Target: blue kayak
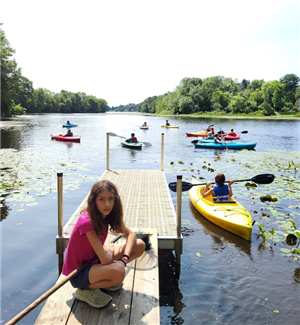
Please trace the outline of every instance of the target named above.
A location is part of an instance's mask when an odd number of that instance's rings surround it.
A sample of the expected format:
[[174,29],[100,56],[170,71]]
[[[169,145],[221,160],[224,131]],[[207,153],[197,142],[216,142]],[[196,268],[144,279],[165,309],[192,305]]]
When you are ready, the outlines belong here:
[[252,150],[255,148],[256,144],[257,143],[244,143],[240,142],[216,143],[213,139],[211,140],[201,140],[195,143],[194,142],[195,148],[220,149],[245,149]]
[[77,125],[75,124],[65,124],[61,126],[64,127],[69,128],[73,127],[77,127]]

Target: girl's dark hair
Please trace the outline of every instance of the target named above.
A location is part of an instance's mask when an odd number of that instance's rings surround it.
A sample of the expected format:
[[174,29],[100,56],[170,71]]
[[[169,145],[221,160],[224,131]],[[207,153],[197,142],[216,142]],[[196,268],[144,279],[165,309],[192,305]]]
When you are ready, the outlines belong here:
[[215,183],[220,186],[223,185],[224,185],[226,178],[225,180],[225,175],[223,173],[219,173],[215,175]]
[[[107,180],[98,180],[93,186],[89,194],[87,201],[87,207],[86,209],[91,220],[91,222],[95,232],[98,236],[102,235],[107,228],[108,225],[110,225],[110,230],[111,230],[117,233],[121,233],[124,225],[123,216],[123,208],[120,196],[116,187],[113,183]],[[111,192],[114,196],[114,205],[112,210],[110,214],[104,218],[98,210],[96,204],[96,199],[99,193],[105,190]]]

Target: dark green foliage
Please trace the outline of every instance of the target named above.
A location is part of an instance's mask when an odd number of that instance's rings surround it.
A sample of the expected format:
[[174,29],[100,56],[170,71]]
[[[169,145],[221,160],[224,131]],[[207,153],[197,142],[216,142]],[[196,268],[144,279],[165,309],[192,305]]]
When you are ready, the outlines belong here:
[[21,70],[17,66],[16,61],[12,57],[15,52],[11,47],[6,37],[4,32],[0,28],[1,55],[1,115],[8,117],[12,115],[12,109],[14,105],[13,98],[18,96],[20,92],[19,84],[19,80],[21,76]]
[[175,91],[158,97],[150,97],[136,107],[143,107],[140,111],[151,113],[174,114],[190,114],[213,113],[221,115],[224,114],[261,114],[267,116],[275,115],[276,112],[299,111],[298,105],[299,101],[300,93],[298,85],[300,80],[296,75],[287,75],[279,81],[273,81],[265,82],[262,80],[253,80],[251,84],[249,80],[243,79],[241,83],[229,78],[225,78],[221,76],[210,77],[205,79],[195,78],[184,78]]

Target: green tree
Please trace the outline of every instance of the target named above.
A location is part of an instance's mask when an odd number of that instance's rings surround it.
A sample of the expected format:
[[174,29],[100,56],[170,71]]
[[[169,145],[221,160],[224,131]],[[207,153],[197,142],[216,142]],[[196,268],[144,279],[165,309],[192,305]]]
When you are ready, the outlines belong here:
[[205,88],[206,87],[200,86],[196,86],[198,87],[194,87],[191,92],[191,97],[193,101],[195,108],[195,112],[203,112],[210,111],[212,106],[211,105],[211,98],[210,98],[208,93]]
[[236,96],[233,96],[230,101],[229,107],[231,111],[233,114],[240,113],[244,113],[246,108],[246,99],[240,94]]
[[212,101],[212,107],[214,111],[221,111],[226,109],[229,103],[229,95],[228,93],[224,93],[222,90],[218,90],[213,93],[211,103]]
[[21,75],[18,81],[18,93],[14,92],[13,97],[14,102],[27,109],[27,110],[31,108],[33,99],[33,91],[34,91],[32,83],[29,79]]
[[254,91],[257,90],[261,90],[262,85],[264,82],[264,80],[260,80],[256,79],[252,81],[249,87]]
[[154,97],[149,97],[144,101],[143,101],[141,105],[141,109],[140,111],[144,113],[155,113],[156,109],[156,104],[157,96],[152,96]]
[[26,114],[26,109],[24,108],[19,104],[15,105],[15,104],[13,101],[12,108],[12,115],[22,115]]
[[299,84],[300,80],[300,78],[294,74],[288,74],[281,78],[280,77],[280,81],[284,86],[285,91],[286,95],[286,101],[295,104],[296,98],[296,90]]
[[41,88],[39,88],[33,91],[33,100],[32,105],[30,109],[30,113],[50,113],[59,112],[57,105],[55,101],[54,94],[49,90]]
[[240,84],[240,88],[242,91],[246,89],[248,89],[246,88],[250,85],[250,81],[248,80],[243,79],[241,83]]
[[18,95],[20,90],[19,87],[19,80],[21,76],[21,69],[17,65],[16,61],[12,57],[15,52],[15,50],[11,48],[9,42],[6,37],[4,31],[0,29],[1,54],[1,115],[8,117],[12,115],[13,97]]
[[194,113],[194,104],[192,98],[189,96],[180,96],[178,99],[178,104],[177,108],[173,111],[173,114],[178,114],[176,113],[183,114],[189,114]]
[[239,87],[237,82],[236,82],[231,78],[225,78],[223,82],[223,91],[228,93],[233,96],[238,94],[239,90]]
[[275,115],[275,111],[274,109],[268,102],[264,101],[262,105],[261,104],[262,110],[263,115],[268,116]]
[[[274,80],[276,81],[272,81],[266,82],[262,85],[262,94],[264,111],[268,114],[269,116],[272,111],[273,110],[280,111],[284,106],[284,102],[283,100],[285,93],[284,85],[278,81]],[[271,110],[269,107],[273,108]]]
[[92,96],[87,96],[85,101],[87,106],[86,112],[89,113],[102,113],[106,112],[108,106],[106,101],[102,99],[97,99],[96,97]]
[[259,106],[263,103],[262,92],[262,91],[257,88],[255,91],[251,92],[247,101],[247,108],[246,113],[252,112],[256,112],[259,108]]

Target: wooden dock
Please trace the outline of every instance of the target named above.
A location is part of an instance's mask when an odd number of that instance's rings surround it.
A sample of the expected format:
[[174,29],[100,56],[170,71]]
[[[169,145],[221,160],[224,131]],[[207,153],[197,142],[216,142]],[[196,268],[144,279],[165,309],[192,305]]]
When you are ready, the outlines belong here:
[[[48,299],[37,320],[35,325],[58,324],[72,325],[85,324],[106,324],[131,325],[160,324],[159,294],[158,259],[158,249],[164,249],[175,250],[179,262],[182,251],[182,236],[177,237],[178,229],[178,222],[164,173],[157,170],[106,170],[100,178],[109,180],[116,185],[123,202],[124,212],[124,219],[127,226],[138,232],[149,233],[152,249],[146,252],[138,259],[127,265],[126,275],[123,287],[117,292],[109,292],[113,298],[112,303],[101,309],[93,308],[83,302],[77,301],[74,297],[75,290],[69,282],[59,289]],[[73,228],[86,202],[87,196],[64,227],[62,235],[57,237],[57,253],[62,255],[67,245],[68,241]],[[65,276],[61,275],[58,282]]]

